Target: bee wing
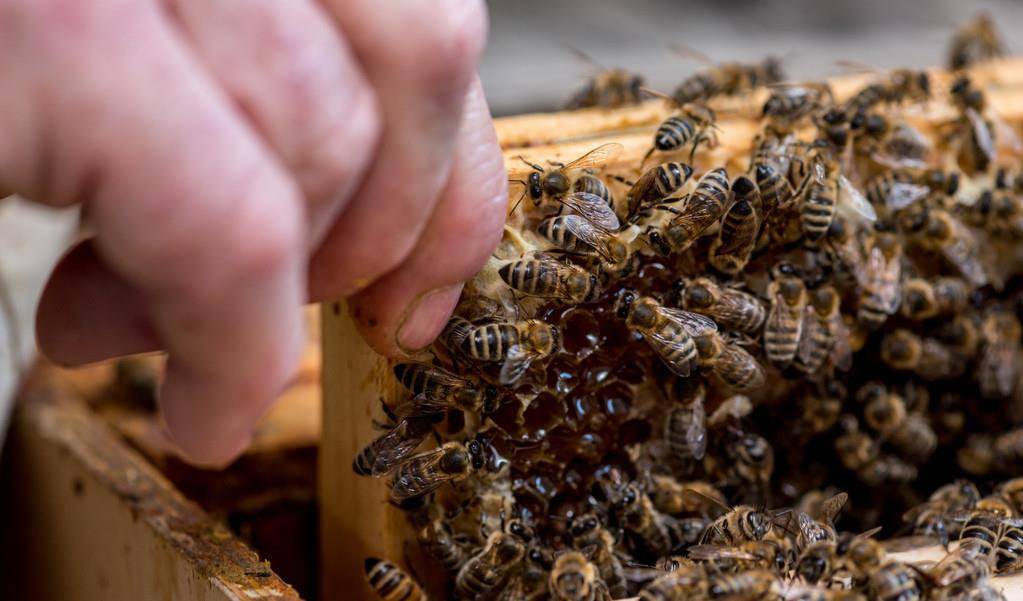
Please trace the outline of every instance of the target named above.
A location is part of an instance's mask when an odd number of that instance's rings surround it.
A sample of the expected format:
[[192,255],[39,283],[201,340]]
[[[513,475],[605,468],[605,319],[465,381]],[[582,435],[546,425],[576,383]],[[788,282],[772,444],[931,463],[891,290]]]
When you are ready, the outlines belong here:
[[578,215],[566,215],[563,221],[564,226],[574,235],[582,241],[593,247],[598,254],[606,261],[613,262],[613,259],[608,248],[606,239],[609,234]]
[[706,561],[718,559],[735,559],[752,561],[758,559],[758,557],[741,549],[718,544],[698,544],[689,548],[687,552],[688,557],[695,560]]
[[526,372],[534,360],[534,354],[529,352],[526,348],[517,344],[509,347],[505,360],[500,371],[500,383],[508,387],[518,381]]
[[664,316],[681,325],[690,335],[695,337],[702,336],[718,331],[717,325],[713,320],[706,316],[679,309],[660,306],[658,309]]
[[694,402],[692,422],[686,433],[686,441],[693,456],[697,460],[702,460],[706,453],[707,441],[707,433],[705,425],[706,417],[704,405],[701,401]]
[[988,124],[978,112],[971,108],[965,109],[965,115],[969,121],[972,129],[973,135],[978,147],[990,160],[994,160],[996,156],[996,148],[994,138]]
[[588,192],[576,191],[557,197],[557,200],[597,227],[607,231],[614,231],[620,228],[619,219],[612,209],[598,196]]
[[568,173],[572,173],[587,168],[600,166],[606,163],[613,162],[624,149],[622,144],[612,142],[600,145],[574,160],[565,165],[562,170]]
[[409,436],[407,430],[407,421],[395,427],[392,431],[384,435],[387,441],[381,440],[381,444],[372,467],[372,476],[382,476],[392,471],[414,452],[422,442],[425,437],[425,432],[419,435]]
[[808,539],[813,540],[814,538],[814,534],[817,528],[816,521],[808,514],[804,512],[797,512],[797,522],[801,533]]
[[837,204],[836,209],[849,219],[857,219],[862,221],[873,222],[877,220],[877,215],[875,209],[858,188],[849,180],[844,175],[840,175],[838,179],[838,187]]
[[461,386],[465,383],[462,378],[440,367],[430,365],[425,367],[429,371],[431,380],[438,383],[448,386]]
[[924,169],[927,165],[925,161],[916,157],[906,156],[902,156],[887,149],[871,153],[870,158],[880,165],[892,169]]
[[817,183],[824,184],[827,182],[827,170],[823,161],[819,161],[812,162],[812,174]]
[[820,322],[817,319],[813,307],[807,304],[804,310],[802,321],[802,332],[797,344],[797,357],[799,362],[805,365],[809,364],[811,355],[815,350],[817,343],[817,333],[821,326]]
[[852,351],[849,340],[850,338],[850,333],[840,313],[832,317],[829,323],[833,343],[828,359],[830,365],[844,372],[852,368]]
[[991,111],[991,120],[994,130],[994,136],[997,146],[1005,149],[1015,155],[1019,155],[1023,150],[1023,142],[1015,129],[1000,116]]
[[904,552],[940,544],[939,538],[935,536],[917,535],[913,535],[889,539],[880,543],[887,552]]
[[424,495],[435,490],[444,482],[450,478],[437,470],[437,466],[444,455],[446,450],[442,447],[434,449],[409,458],[406,463],[416,463],[396,472],[391,482],[391,496],[395,501],[400,502]]
[[685,338],[673,338],[664,336],[660,331],[655,330],[643,333],[649,344],[662,359],[665,365],[671,369],[675,374],[685,378],[691,376],[691,367],[690,362],[680,363],[669,361],[668,358],[677,354],[685,348]]
[[941,246],[942,254],[950,261],[970,283],[978,287],[985,285],[988,281],[987,273],[976,255],[977,245],[976,240],[971,232],[960,224],[957,228],[958,234],[948,243]]
[[898,182],[892,184],[886,197],[886,203],[889,208],[896,211],[906,208],[914,203],[927,197],[931,190],[927,186],[906,182]]
[[848,500],[848,494],[844,492],[840,492],[826,499],[821,505],[819,518],[833,524],[835,519],[845,506]]
[[411,398],[399,403],[394,409],[394,413],[401,418],[420,417],[435,415],[452,408],[452,404],[446,395],[442,397],[435,397],[422,393]]

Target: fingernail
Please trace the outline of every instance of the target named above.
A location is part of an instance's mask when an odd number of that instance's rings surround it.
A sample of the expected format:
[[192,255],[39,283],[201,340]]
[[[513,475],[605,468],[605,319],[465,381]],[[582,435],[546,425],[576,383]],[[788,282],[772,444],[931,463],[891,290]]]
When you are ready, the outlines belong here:
[[405,352],[420,350],[430,344],[440,333],[446,324],[460,297],[463,284],[459,284],[437,289],[426,293],[417,298],[406,311],[406,316],[400,323],[396,339],[398,347]]

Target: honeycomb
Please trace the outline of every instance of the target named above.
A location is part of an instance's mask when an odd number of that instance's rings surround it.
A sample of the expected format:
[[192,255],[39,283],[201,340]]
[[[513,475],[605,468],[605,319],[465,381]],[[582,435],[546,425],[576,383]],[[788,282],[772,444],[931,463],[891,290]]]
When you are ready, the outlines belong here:
[[[619,160],[620,147],[593,141],[585,165],[522,159],[508,174],[519,197],[493,260],[468,284],[449,328],[428,352],[394,368],[409,397],[388,409],[390,426],[356,461],[356,470],[390,478],[393,502],[406,510],[433,572],[446,574],[436,598],[573,599],[644,598],[831,599],[999,598],[988,576],[1023,569],[1023,470],[1023,370],[1021,366],[1023,191],[1018,127],[999,114],[990,98],[997,83],[975,79],[969,68],[1000,54],[997,36],[982,16],[957,32],[950,50],[951,75],[901,69],[876,75],[843,94],[823,84],[782,84],[777,62],[723,65],[686,80],[669,102],[675,119],[651,134],[649,157]],[[372,587],[386,600],[426,594],[396,565],[371,557],[366,565]],[[907,546],[935,543],[953,549],[936,565],[910,567],[887,554]],[[596,92],[596,80],[576,100],[623,96]],[[784,194],[766,184],[777,174]]]

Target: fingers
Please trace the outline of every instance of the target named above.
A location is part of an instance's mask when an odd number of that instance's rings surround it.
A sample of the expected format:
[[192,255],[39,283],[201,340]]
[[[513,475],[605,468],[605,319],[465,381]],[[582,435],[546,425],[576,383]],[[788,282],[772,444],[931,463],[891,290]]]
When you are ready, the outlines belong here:
[[[160,400],[168,430],[187,456],[201,463],[220,464],[234,457],[249,440],[254,425],[290,377],[301,351],[302,323],[299,306],[304,297],[304,214],[298,187],[179,42],[155,4],[116,0],[96,1],[68,16],[66,2],[27,2],[27,13],[16,23],[30,31],[1,40],[0,69],[7,69],[3,56],[33,56],[33,66],[11,90],[40,95],[24,106],[38,106],[45,100],[46,120],[16,112],[17,106],[0,97],[0,121],[16,120],[10,131],[25,132],[25,139],[3,139],[33,158],[7,161],[9,148],[0,147],[0,179],[36,197],[54,198],[56,202],[85,199],[96,233],[94,251],[127,288],[147,300],[149,321],[170,357]],[[53,308],[60,304],[87,320],[77,298],[68,299],[67,262],[50,287],[39,319],[40,343],[45,353],[73,361],[82,357],[64,347]],[[45,132],[24,128],[45,121]],[[67,261],[89,260],[73,254]]]
[[385,123],[376,163],[341,219],[314,256],[310,270],[311,294],[314,299],[342,297],[366,286],[404,261],[413,249],[437,201],[438,195],[450,172],[454,135],[460,123],[462,104],[482,49],[486,26],[485,9],[481,0],[396,0],[385,2],[373,0],[321,0],[346,34],[377,92]]
[[172,0],[177,15],[208,68],[242,108],[299,183],[309,203],[311,231],[310,246],[315,247],[345,205],[373,156],[381,126],[374,93],[332,21],[320,6],[308,0]]
[[46,351],[50,360],[62,365],[80,365],[116,356],[160,350],[161,346],[146,309],[146,299],[143,294],[103,264],[91,242],[85,242],[72,249],[58,264],[48,282],[37,311],[37,335],[40,347]]
[[350,308],[363,335],[377,351],[389,355],[426,346],[439,334],[458,301],[462,282],[477,273],[490,256],[500,239],[507,209],[507,186],[505,169],[482,89],[477,82],[472,86],[465,105],[462,125],[458,134],[452,172],[438,205],[414,251],[400,267],[351,299]]

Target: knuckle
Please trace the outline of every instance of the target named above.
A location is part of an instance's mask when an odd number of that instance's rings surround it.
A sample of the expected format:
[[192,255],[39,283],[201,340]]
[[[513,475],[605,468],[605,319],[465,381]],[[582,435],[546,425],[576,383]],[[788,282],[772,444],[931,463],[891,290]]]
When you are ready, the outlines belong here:
[[[279,273],[296,265],[302,243],[302,224],[296,215],[297,211],[289,209],[285,211],[254,211],[252,215],[242,215],[233,226],[227,244],[232,256],[228,258],[237,277],[246,280]],[[291,206],[297,206],[297,201]]]

